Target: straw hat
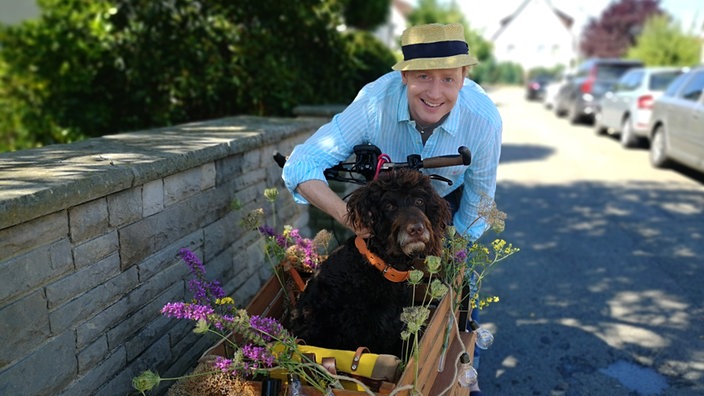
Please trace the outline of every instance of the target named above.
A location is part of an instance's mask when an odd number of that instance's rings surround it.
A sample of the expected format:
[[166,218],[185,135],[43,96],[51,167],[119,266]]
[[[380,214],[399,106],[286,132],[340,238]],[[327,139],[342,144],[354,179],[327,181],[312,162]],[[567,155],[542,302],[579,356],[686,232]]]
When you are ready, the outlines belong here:
[[445,69],[476,65],[478,63],[475,57],[469,55],[469,47],[465,40],[463,26],[459,24],[427,24],[408,28],[402,34],[402,51],[405,59],[391,67],[394,71]]

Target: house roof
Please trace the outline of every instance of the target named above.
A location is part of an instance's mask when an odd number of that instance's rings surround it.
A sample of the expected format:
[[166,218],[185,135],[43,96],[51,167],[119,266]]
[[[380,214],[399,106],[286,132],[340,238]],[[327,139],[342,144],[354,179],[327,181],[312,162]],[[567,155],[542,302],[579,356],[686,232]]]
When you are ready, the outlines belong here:
[[406,18],[411,14],[413,10],[413,6],[405,1],[401,0],[393,0],[392,4],[402,16],[406,17]]
[[559,19],[564,26],[567,30],[571,30],[572,26],[574,22],[574,19],[565,13],[553,7],[549,0],[524,0],[521,4],[516,11],[515,11],[510,15],[504,18],[500,22],[500,27],[496,33],[492,36],[491,40],[494,41],[506,28],[526,7],[531,1],[545,1],[547,5]]

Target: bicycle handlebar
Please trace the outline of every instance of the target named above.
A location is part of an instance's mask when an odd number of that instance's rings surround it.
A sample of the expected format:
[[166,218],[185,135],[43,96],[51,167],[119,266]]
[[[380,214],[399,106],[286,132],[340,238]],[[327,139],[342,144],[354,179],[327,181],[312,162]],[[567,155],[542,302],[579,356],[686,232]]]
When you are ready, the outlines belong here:
[[408,167],[416,169],[423,168],[429,169],[434,168],[438,168],[451,166],[468,165],[471,163],[471,151],[465,146],[458,147],[458,154],[454,155],[447,155],[431,157],[421,160],[417,160],[417,163],[413,163],[414,161],[409,158],[409,162],[399,163],[389,163],[382,165],[382,169],[388,169],[398,167]]
[[[421,159],[420,155],[414,154],[407,156],[407,162],[384,162],[378,163],[378,159],[382,154],[378,147],[370,144],[359,145],[354,147],[354,151],[356,158],[355,162],[342,162],[330,168],[327,168],[324,173],[327,179],[358,184],[363,184],[371,180],[381,171],[390,170],[394,168],[408,168],[418,170],[422,168],[431,169],[451,166],[470,165],[471,161],[471,151],[466,147],[461,145],[458,149],[458,154],[438,156]],[[274,160],[279,166],[283,168],[287,158],[276,151],[274,154]],[[437,175],[431,175],[432,178],[442,180],[451,185],[453,183],[450,180]],[[353,174],[362,175],[365,180],[363,181],[358,178],[352,177]],[[342,176],[341,173],[347,174],[349,176]]]

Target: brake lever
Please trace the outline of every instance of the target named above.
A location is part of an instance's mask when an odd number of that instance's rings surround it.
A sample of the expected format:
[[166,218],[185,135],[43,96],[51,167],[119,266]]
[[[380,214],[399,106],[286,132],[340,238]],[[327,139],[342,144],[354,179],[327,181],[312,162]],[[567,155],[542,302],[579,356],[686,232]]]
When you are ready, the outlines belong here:
[[429,175],[429,178],[433,180],[438,180],[444,182],[446,182],[448,186],[452,186],[453,184],[452,180],[449,179],[439,175],[433,174]]

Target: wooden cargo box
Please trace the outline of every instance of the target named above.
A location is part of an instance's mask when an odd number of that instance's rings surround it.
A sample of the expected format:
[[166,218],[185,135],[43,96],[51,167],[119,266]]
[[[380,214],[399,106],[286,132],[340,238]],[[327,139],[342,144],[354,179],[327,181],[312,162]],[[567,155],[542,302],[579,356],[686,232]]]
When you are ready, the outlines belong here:
[[[443,341],[450,318],[450,299],[447,295],[437,306],[433,312],[421,339],[420,355],[416,385],[416,389],[426,396],[437,396],[446,391],[445,395],[451,395],[468,394],[468,390],[460,388],[455,378],[455,367],[459,370],[458,357],[464,348],[471,357],[474,350],[475,335],[471,332],[460,331],[460,341],[454,328],[450,334],[448,346],[445,357],[446,363],[442,371],[438,370],[442,355]],[[278,319],[283,315],[285,298],[284,293],[276,277],[272,277],[260,290],[247,307],[248,314],[266,316]],[[412,358],[396,383],[384,383],[375,395],[385,395],[391,393],[396,388],[406,385],[413,385],[416,374],[416,362]],[[221,341],[203,355],[203,361],[212,355],[226,356],[228,351],[225,341]],[[368,395],[362,391],[332,389],[335,396],[355,396]],[[322,396],[321,392],[312,387],[303,385],[303,389],[306,396]],[[251,381],[251,385],[255,388],[255,393],[259,394],[261,387],[261,382]],[[410,390],[403,390],[395,394],[402,396],[411,396]],[[456,314],[450,326],[456,326]],[[285,384],[282,388],[281,395],[285,395]]]

